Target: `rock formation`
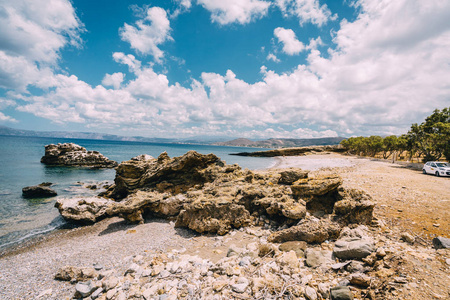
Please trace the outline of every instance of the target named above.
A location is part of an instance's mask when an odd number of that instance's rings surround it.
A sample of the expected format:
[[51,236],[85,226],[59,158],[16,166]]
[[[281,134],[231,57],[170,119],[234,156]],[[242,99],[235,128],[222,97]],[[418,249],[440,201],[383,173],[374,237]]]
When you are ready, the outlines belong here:
[[25,198],[39,198],[52,197],[57,195],[57,192],[50,188],[49,186],[53,185],[50,183],[45,182],[38,185],[25,187],[22,190],[22,196]]
[[214,154],[202,155],[192,150],[182,156],[171,158],[164,152],[156,159],[142,156],[122,163],[118,166],[114,185],[100,195],[106,198],[70,199],[59,199],[56,205],[65,219],[84,223],[95,222],[102,218],[110,216],[119,216],[130,222],[143,223],[145,213],[176,220],[175,227],[186,227],[201,233],[216,233],[223,235],[232,229],[250,225],[263,225],[266,220],[283,229],[274,233],[269,239],[278,242],[301,240],[311,243],[320,243],[328,239],[338,238],[342,226],[352,223],[370,223],[374,205],[369,196],[361,191],[346,190],[340,187],[342,181],[338,175],[334,174],[309,178],[307,172],[297,169],[282,171],[253,172],[248,170],[242,170],[238,165],[226,165]]
[[45,146],[45,155],[41,158],[41,162],[47,165],[62,166],[92,167],[101,168],[113,168],[117,166],[117,162],[110,160],[97,151],[87,151],[84,147],[77,145],[73,143],[65,143],[63,144],[51,144]]

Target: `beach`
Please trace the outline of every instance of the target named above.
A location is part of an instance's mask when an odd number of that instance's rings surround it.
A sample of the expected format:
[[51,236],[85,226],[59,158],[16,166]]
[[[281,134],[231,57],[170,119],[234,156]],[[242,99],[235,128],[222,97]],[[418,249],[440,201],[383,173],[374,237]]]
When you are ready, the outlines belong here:
[[[299,168],[312,170],[313,175],[336,171],[342,178],[344,187],[361,189],[371,195],[376,204],[374,214],[379,222],[377,226],[370,228],[370,232],[375,236],[378,246],[394,251],[400,255],[411,259],[402,265],[403,274],[408,283],[396,288],[392,299],[448,299],[450,295],[450,253],[448,249],[434,250],[430,241],[436,236],[450,237],[450,178],[434,177],[399,164],[334,154],[322,154],[294,157],[280,157],[274,169]],[[4,251],[0,257],[0,293],[3,299],[71,299],[74,294],[74,285],[68,282],[53,280],[59,268],[66,266],[91,267],[99,264],[103,270],[113,269],[121,273],[125,272],[136,257],[150,255],[157,252],[191,254],[215,262],[227,255],[228,247],[245,247],[252,243],[260,243],[265,234],[254,234],[259,228],[234,230],[222,237],[214,235],[201,235],[187,229],[174,228],[174,223],[167,220],[157,219],[146,219],[144,224],[136,225],[128,225],[121,218],[113,217],[89,226],[72,229],[64,229]],[[406,243],[402,241],[402,235],[405,231],[415,238],[415,243]],[[323,249],[327,245],[320,245]]]

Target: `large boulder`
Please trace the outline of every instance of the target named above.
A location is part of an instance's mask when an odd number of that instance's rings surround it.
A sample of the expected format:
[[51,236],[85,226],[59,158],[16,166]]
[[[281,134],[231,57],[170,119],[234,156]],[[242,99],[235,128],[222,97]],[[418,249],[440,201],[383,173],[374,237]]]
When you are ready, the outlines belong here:
[[40,198],[53,197],[57,195],[57,192],[49,187],[52,183],[42,183],[40,184],[35,186],[31,186],[25,187],[22,189],[22,196],[25,198]]
[[106,212],[108,207],[114,203],[113,201],[104,198],[96,197],[86,197],[84,198],[61,198],[56,201],[55,206],[59,211],[63,218],[69,221],[83,223],[93,223],[102,219],[107,216]]
[[119,165],[116,171],[115,184],[111,190],[105,195],[115,199],[122,199],[138,189],[147,188],[156,188],[162,191],[169,191],[173,193],[185,192],[190,188],[196,185],[202,185],[206,182],[212,182],[215,178],[215,174],[224,164],[216,155],[212,154],[204,155],[200,154],[195,151],[189,151],[184,155],[179,157],[171,158],[164,152],[156,159],[134,159],[123,162]]
[[280,231],[275,232],[270,235],[268,239],[269,242],[278,243],[283,243],[289,241],[304,241],[308,243],[321,243],[325,241],[330,239],[334,239],[338,237],[341,229],[339,225],[335,223],[328,219],[323,219],[309,218],[311,219],[306,219],[300,222],[300,224]]
[[50,144],[45,146],[45,155],[41,158],[41,162],[47,165],[62,166],[92,167],[101,168],[113,168],[117,166],[117,162],[110,160],[97,151],[87,151],[84,147],[77,145],[73,143],[65,143],[63,144]]
[[363,191],[354,189],[339,189],[339,198],[340,200],[334,203],[334,213],[336,217],[341,223],[350,224],[371,224],[373,217],[373,212],[375,204],[372,200],[371,196]]
[[239,228],[250,224],[250,214],[243,206],[232,202],[227,199],[222,199],[206,198],[199,199],[185,206],[185,208],[179,215],[175,224],[176,227],[186,227],[201,233],[216,233],[220,235],[224,235],[233,228]]

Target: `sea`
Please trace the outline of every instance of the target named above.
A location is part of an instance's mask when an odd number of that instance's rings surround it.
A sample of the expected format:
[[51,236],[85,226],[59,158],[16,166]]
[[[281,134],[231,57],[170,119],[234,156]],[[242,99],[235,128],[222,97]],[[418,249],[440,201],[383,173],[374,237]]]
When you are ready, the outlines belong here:
[[[170,157],[180,156],[192,149],[203,154],[213,153],[219,157],[228,164],[238,164],[243,168],[258,170],[269,168],[275,164],[275,160],[271,158],[259,158],[234,156],[230,153],[266,150],[269,149],[255,148],[231,147],[207,145],[151,143],[78,139],[6,136],[0,136],[0,250],[11,247],[26,240],[60,229],[68,225],[53,205],[59,197],[95,196],[100,191],[87,189],[85,185],[101,183],[113,183],[115,175],[115,169],[99,169],[72,167],[63,167],[47,166],[39,162],[44,153],[44,145],[71,142],[84,147],[88,150],[94,150],[98,151],[107,157],[120,163],[141,154],[147,154],[157,158],[161,152],[166,151]],[[57,192],[58,196],[50,198],[27,199],[22,197],[22,187],[36,185],[43,182],[53,182],[52,188]]]

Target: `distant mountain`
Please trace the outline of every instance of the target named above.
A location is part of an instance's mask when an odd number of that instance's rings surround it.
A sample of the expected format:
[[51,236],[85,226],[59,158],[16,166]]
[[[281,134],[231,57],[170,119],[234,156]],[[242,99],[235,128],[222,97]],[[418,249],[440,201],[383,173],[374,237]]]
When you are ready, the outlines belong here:
[[277,148],[296,147],[315,146],[332,145],[336,145],[346,138],[340,137],[328,137],[326,138],[297,139],[286,139],[282,138],[278,139],[274,138],[258,141],[254,141],[244,138],[240,138],[225,142],[214,143],[215,145],[226,146],[252,147],[267,148]]
[[[119,141],[141,142],[158,143],[195,143],[195,140],[191,140],[190,142],[180,139],[156,138],[149,138],[137,136],[131,137],[97,133],[89,132],[79,132],[57,131],[37,131],[16,129],[4,126],[0,126],[0,135],[11,136],[39,137],[61,138],[82,139],[102,140]],[[200,140],[199,143],[203,143]]]

